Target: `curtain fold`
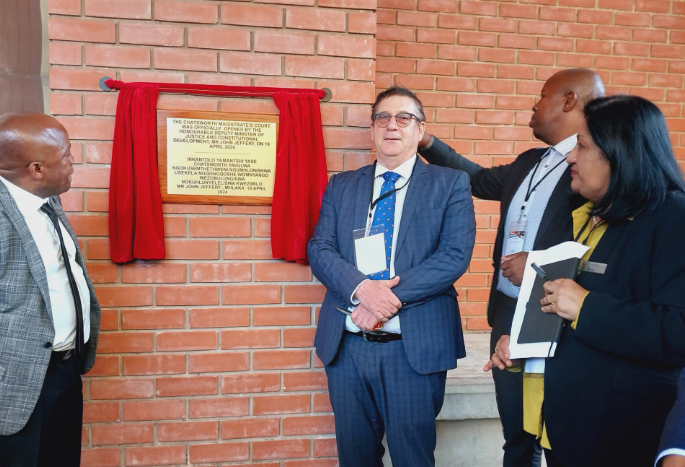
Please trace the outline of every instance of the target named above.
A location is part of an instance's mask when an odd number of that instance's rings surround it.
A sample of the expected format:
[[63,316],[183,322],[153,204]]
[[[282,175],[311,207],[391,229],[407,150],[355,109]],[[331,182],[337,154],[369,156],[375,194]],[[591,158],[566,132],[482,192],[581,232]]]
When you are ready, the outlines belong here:
[[109,209],[110,244],[111,260],[116,263],[123,263],[138,259],[165,259],[162,207],[157,166],[157,145],[156,104],[158,96],[158,89],[155,85],[133,84],[124,84],[120,91],[117,107],[113,145],[113,153],[110,178]]
[[271,237],[273,258],[307,263],[306,248],[318,219],[321,200],[327,184],[327,172],[319,100],[325,93],[321,90],[314,90],[159,83],[126,83],[108,79],[105,84],[120,91],[117,107],[110,181],[109,204],[110,249],[113,263],[123,263],[138,259],[165,259],[162,207],[157,164],[156,104],[159,92],[246,97],[272,97],[280,111],[274,194],[272,206]]

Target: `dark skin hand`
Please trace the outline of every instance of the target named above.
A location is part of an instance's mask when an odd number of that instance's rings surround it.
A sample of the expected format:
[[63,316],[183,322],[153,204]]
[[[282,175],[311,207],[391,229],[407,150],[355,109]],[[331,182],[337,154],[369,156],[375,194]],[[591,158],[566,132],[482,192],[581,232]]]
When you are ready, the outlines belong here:
[[520,252],[502,257],[502,261],[500,265],[503,276],[511,281],[513,285],[520,286],[522,281],[528,254],[528,252]]

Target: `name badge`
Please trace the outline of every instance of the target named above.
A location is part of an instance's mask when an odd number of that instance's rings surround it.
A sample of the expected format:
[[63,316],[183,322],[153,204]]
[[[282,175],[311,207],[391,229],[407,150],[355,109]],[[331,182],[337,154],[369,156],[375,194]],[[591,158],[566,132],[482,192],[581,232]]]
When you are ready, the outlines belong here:
[[506,256],[523,251],[525,236],[527,228],[527,221],[512,221],[508,232],[503,251],[503,256]]
[[582,261],[580,267],[580,271],[585,272],[600,274],[604,274],[607,267],[607,263],[601,263],[586,261]]
[[356,262],[357,267],[363,274],[368,275],[380,272],[387,268],[387,263],[385,253],[385,238],[384,233],[385,229],[383,225],[378,225],[369,228],[369,230],[364,229],[360,229],[353,231]]

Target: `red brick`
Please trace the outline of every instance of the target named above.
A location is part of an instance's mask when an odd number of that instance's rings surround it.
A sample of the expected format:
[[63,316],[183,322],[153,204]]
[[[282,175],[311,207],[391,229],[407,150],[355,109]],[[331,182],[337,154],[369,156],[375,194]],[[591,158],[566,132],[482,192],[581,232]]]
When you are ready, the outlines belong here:
[[182,328],[185,326],[185,311],[182,309],[165,309],[156,308],[152,309],[144,309],[124,310],[122,314],[122,319],[123,329],[151,329],[155,330],[159,329]]
[[537,8],[532,5],[526,5],[508,4],[500,3],[499,6],[499,15],[503,17],[527,18],[531,19],[535,19],[537,15]]
[[160,442],[213,440],[217,440],[219,436],[219,423],[216,421],[188,421],[184,422],[174,422],[158,423],[157,427],[158,433],[158,438]]
[[59,114],[66,115],[77,115],[82,113],[82,98],[80,94],[54,93],[50,93],[50,110],[53,115]]
[[427,43],[450,44],[454,44],[456,36],[455,31],[444,30],[438,29],[418,29],[417,34],[417,41],[421,43],[423,42]]
[[53,17],[48,19],[48,37],[52,40],[59,40],[83,42],[92,42],[115,43],[115,23],[109,21],[91,20]]
[[519,51],[519,56],[518,61],[523,64],[548,65],[554,65],[554,54],[549,52],[530,51],[524,50]]
[[95,90],[99,89],[98,82],[103,75],[102,71],[76,68],[51,68],[49,73],[50,75],[50,88],[55,89],[84,90]]
[[72,43],[58,42],[52,41],[49,45],[49,63],[53,64],[68,65],[81,65],[81,45]]
[[326,438],[322,439],[313,439],[313,455],[316,457],[330,457],[337,456],[336,442],[335,438]]
[[454,109],[438,109],[436,113],[436,122],[463,123],[473,123],[473,111],[468,110]]
[[[485,62],[513,63],[515,62],[516,58],[516,52],[512,50],[492,49],[488,48],[480,48],[478,55],[479,60]],[[475,63],[473,66],[477,66]]]
[[286,11],[286,28],[317,30],[331,32],[341,32],[345,31],[345,12],[333,10],[304,8],[288,8]]
[[93,445],[137,444],[140,443],[150,443],[154,442],[154,426],[151,424],[107,424],[105,425],[93,425],[91,428],[91,437]]
[[170,1],[172,0],[155,0],[155,4],[154,19],[162,21],[202,23],[216,23],[218,18],[217,4],[202,2]]
[[186,445],[167,445],[165,446],[131,447],[125,448],[125,461],[127,466],[156,466],[186,463]]
[[467,31],[460,31],[457,39],[457,43],[461,45],[471,45],[478,46],[495,47],[497,40],[497,35],[492,33],[473,32]]
[[151,380],[127,379],[114,379],[100,380],[96,379],[90,382],[90,396],[92,400],[103,399],[134,399],[149,398],[153,397],[153,383]]
[[259,54],[239,52],[225,52],[220,54],[220,71],[224,72],[267,75],[281,75],[281,60],[280,56],[268,54]]
[[283,419],[283,436],[306,435],[330,434],[335,432],[334,420],[333,415],[309,415],[311,416],[289,417]]
[[283,26],[283,9],[276,7],[247,4],[233,4],[228,8],[222,8],[221,17],[222,24],[230,24],[246,26],[267,27],[274,27],[279,28]]
[[131,23],[123,22],[119,24],[119,43],[161,46],[182,46],[184,43],[184,26],[162,24],[146,23]]
[[99,335],[98,349],[98,353],[119,353],[142,352],[148,352],[153,350],[154,344],[154,336],[152,333],[120,332],[115,333],[103,333]]
[[302,76],[320,78],[335,78],[340,79],[344,78],[344,61],[338,58],[311,56],[287,56],[285,63],[285,74],[292,76]]
[[318,35],[317,54],[324,55],[340,57],[340,56],[360,58],[375,58],[376,54],[375,47],[375,41],[373,36],[356,35],[352,36]]
[[253,460],[292,458],[306,457],[309,453],[310,441],[307,439],[289,439],[285,440],[254,441],[252,444],[252,456]]
[[284,297],[285,303],[322,303],[326,290],[324,286],[320,285],[286,285],[284,288]]
[[223,396],[218,398],[194,399],[189,399],[189,410],[190,418],[205,418],[228,417],[242,417],[248,415],[249,397],[227,397]]
[[161,332],[157,334],[157,351],[203,350],[214,349],[218,348],[218,337],[216,331],[179,331],[175,332],[172,331],[168,332]]
[[206,309],[191,309],[189,319],[191,328],[235,327],[236,326],[249,326],[250,320],[249,308],[208,308]]
[[184,418],[185,414],[185,400],[151,400],[153,401],[125,402],[123,405],[123,419],[126,421],[167,420]]
[[353,33],[360,33],[375,34],[377,29],[376,16],[374,13],[358,12],[348,12],[348,32]]
[[79,16],[81,13],[81,0],[49,0],[47,4],[48,13],[58,15],[70,15]]
[[459,10],[462,15],[476,15],[497,16],[497,3],[474,1],[468,1],[464,0],[459,2]]
[[[58,119],[65,128],[72,140],[77,139],[111,140],[114,132],[114,119],[92,118],[80,118],[62,117]],[[88,170],[93,168],[78,167],[77,171]],[[100,188],[99,183],[98,186],[90,185],[93,188]],[[74,184],[72,178],[72,187],[77,187]],[[91,183],[100,182],[98,180]]]
[[275,348],[280,346],[280,331],[277,329],[252,329],[248,330],[230,330],[221,332],[221,349],[241,349],[264,348]]
[[100,449],[84,449],[81,454],[81,466],[86,467],[116,467],[120,466],[121,460],[120,448],[102,448]]
[[[498,44],[500,48],[525,49],[536,49],[537,45],[536,38],[531,36],[520,35],[506,34],[499,34]],[[533,71],[532,69],[529,71]]]
[[479,79],[477,88],[478,92],[483,93],[511,94],[515,93],[515,82],[506,80],[490,79]]
[[251,270],[251,264],[247,263],[199,263],[197,264],[191,264],[191,269],[190,276],[191,282],[239,282],[250,281],[252,277]]
[[473,95],[465,94],[457,94],[457,108],[492,108],[494,103],[494,96]]
[[167,255],[167,259],[219,259],[219,241],[213,240],[166,240],[165,244]]
[[347,80],[366,81],[372,81],[375,76],[375,60],[359,60],[347,59]]
[[[114,116],[116,112],[116,108],[118,97],[117,95],[106,93],[101,94],[87,94],[85,97],[85,113],[91,115],[103,115]],[[111,153],[110,155],[110,163],[111,161]]]
[[397,11],[397,24],[402,25],[422,27],[435,27],[437,24],[437,15],[434,13],[428,13],[409,11]]
[[[258,30],[254,32],[254,48],[255,52],[260,52],[283,53],[294,54],[313,55],[315,50],[315,36],[311,34],[304,34],[282,31],[260,31]],[[249,39],[248,41],[248,49],[249,47]]]
[[315,328],[295,328],[291,329],[283,329],[283,347],[289,348],[300,347],[313,347],[314,343],[314,338],[316,330]]
[[671,58],[678,59],[685,58],[685,47],[681,46],[673,45],[669,45],[653,44],[651,47],[651,56],[657,58]]
[[513,124],[514,116],[513,112],[505,111],[476,111],[476,124]]
[[277,418],[252,418],[254,419],[225,420],[221,422],[221,435],[222,439],[233,439],[256,438],[271,437],[278,436],[280,431],[280,420]]
[[85,402],[83,405],[83,423],[113,422],[120,421],[119,412],[119,402]]
[[298,413],[302,413],[309,412],[310,408],[310,397],[307,393],[302,395],[289,395],[267,396],[257,396],[253,397],[253,415],[275,414]]
[[218,380],[216,376],[185,376],[179,377],[156,378],[156,397],[190,396],[199,395],[213,395],[218,394]]
[[494,140],[504,140],[508,141],[513,140],[525,141],[530,140],[531,136],[531,131],[526,128],[494,128]]
[[95,288],[99,303],[103,307],[141,306],[147,306],[152,305],[152,288],[139,286],[128,287],[124,286],[119,286],[115,287],[97,287]]
[[362,103],[369,104],[374,102],[375,98],[375,88],[373,83],[361,83],[330,81],[318,81],[318,87],[322,88],[326,87],[332,90],[333,94],[331,102],[339,102]]
[[580,23],[589,23],[603,25],[609,24],[613,24],[613,12],[609,11],[583,10],[578,10],[578,16],[577,21]]
[[241,443],[236,442],[232,443],[217,443],[194,445],[190,445],[189,450],[191,463],[209,462],[221,462],[245,460],[249,459],[249,442]]
[[470,30],[477,30],[477,18],[472,16],[442,14],[441,14],[438,17],[438,28],[442,29],[445,28],[449,29]]
[[627,57],[595,57],[595,67],[598,69],[606,69],[621,70],[625,70],[629,68],[630,59]]
[[645,57],[649,55],[649,51],[650,47],[649,44],[643,44],[631,42],[616,42],[614,45],[614,54],[619,55],[637,56],[641,56]]
[[213,49],[250,50],[250,35],[248,30],[241,30],[229,29],[221,27],[211,27],[197,26],[188,28],[188,47]]
[[125,356],[122,358],[123,362],[123,375],[157,375],[185,373],[186,363],[186,359],[185,355],[180,355],[175,354],[171,355],[143,355]]
[[288,372],[283,374],[283,391],[319,391],[328,389],[326,374],[322,371],[307,371],[305,372]]
[[344,9],[357,9],[374,10],[377,8],[377,4],[376,0],[318,0],[318,7],[346,8]]
[[289,307],[280,306],[276,307],[264,307],[254,308],[253,313],[253,326],[280,326],[307,325],[311,324],[311,311],[309,307]]
[[558,21],[567,22],[575,22],[576,10],[569,8],[543,7],[541,7],[539,11],[539,18],[542,20]]
[[189,355],[189,373],[199,373],[237,371],[249,370],[249,354],[245,352],[221,352],[219,353],[196,353]]
[[161,263],[138,262],[122,266],[122,283],[184,283],[186,280],[186,265],[178,263]]
[[218,287],[212,286],[166,286],[164,287],[157,287],[157,305],[170,305],[174,306],[183,305],[219,305],[218,291]]
[[208,71],[212,72],[217,71],[217,52],[209,51],[166,48],[156,48],[154,51],[154,67],[160,69],[181,70],[204,71]]
[[592,38],[594,33],[594,26],[590,25],[570,23],[563,23],[558,25],[558,35],[561,36],[575,38]]
[[649,79],[649,85],[657,87],[668,87],[681,88],[683,84],[683,79],[682,75],[658,74],[650,74]]
[[667,60],[658,60],[638,58],[632,58],[631,63],[631,69],[635,71],[660,72],[665,72],[666,70]]
[[313,412],[332,412],[332,408],[329,397],[327,393],[315,393],[313,399]]
[[252,368],[256,370],[279,369],[291,369],[310,368],[311,364],[311,354],[309,350],[265,350],[263,351],[253,351],[253,357]]
[[134,71],[124,70],[119,71],[120,80],[127,82],[141,82],[145,81],[152,82],[175,83],[183,83],[185,79],[185,75],[182,73],[160,72],[156,71],[146,71],[136,70]]
[[118,310],[101,310],[101,318],[100,329],[101,331],[114,330],[119,330],[119,316]]
[[151,19],[151,0],[85,0],[85,12],[86,16],[135,19]]
[[617,12],[615,17],[615,21],[617,25],[630,26],[642,26],[646,27],[650,26],[650,15],[637,13]]
[[119,376],[119,370],[118,357],[113,356],[109,357],[97,356],[95,362],[94,366],[89,371],[88,376]]
[[250,372],[250,373],[231,375],[222,377],[222,394],[236,394],[251,393],[274,392],[281,390],[279,373],[258,373]]
[[435,46],[430,44],[420,44],[398,43],[397,46],[397,51],[396,53],[397,57],[432,58],[435,56]]
[[275,304],[281,302],[281,287],[278,285],[234,285],[222,287],[222,304],[238,305],[243,304]]
[[108,218],[104,216],[83,215],[69,214],[68,219],[77,236],[109,236],[109,229]]
[[675,29],[685,29],[685,17],[672,15],[654,15],[652,18],[652,26],[656,28]]

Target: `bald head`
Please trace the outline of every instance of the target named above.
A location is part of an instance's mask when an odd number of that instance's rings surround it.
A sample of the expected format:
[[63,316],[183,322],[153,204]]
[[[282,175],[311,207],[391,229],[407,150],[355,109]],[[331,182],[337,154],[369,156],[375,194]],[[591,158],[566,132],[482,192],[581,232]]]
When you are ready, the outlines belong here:
[[11,113],[0,116],[0,175],[16,185],[42,198],[57,195],[70,189],[73,159],[70,153],[70,144],[68,135],[64,127],[54,117],[37,113]]
[[558,72],[548,79],[542,89],[540,98],[533,108],[534,113],[529,124],[537,138],[550,145],[555,145],[570,136],[578,132],[584,123],[583,108],[588,101],[604,95],[604,86],[600,77],[592,70],[581,68],[574,68]]

